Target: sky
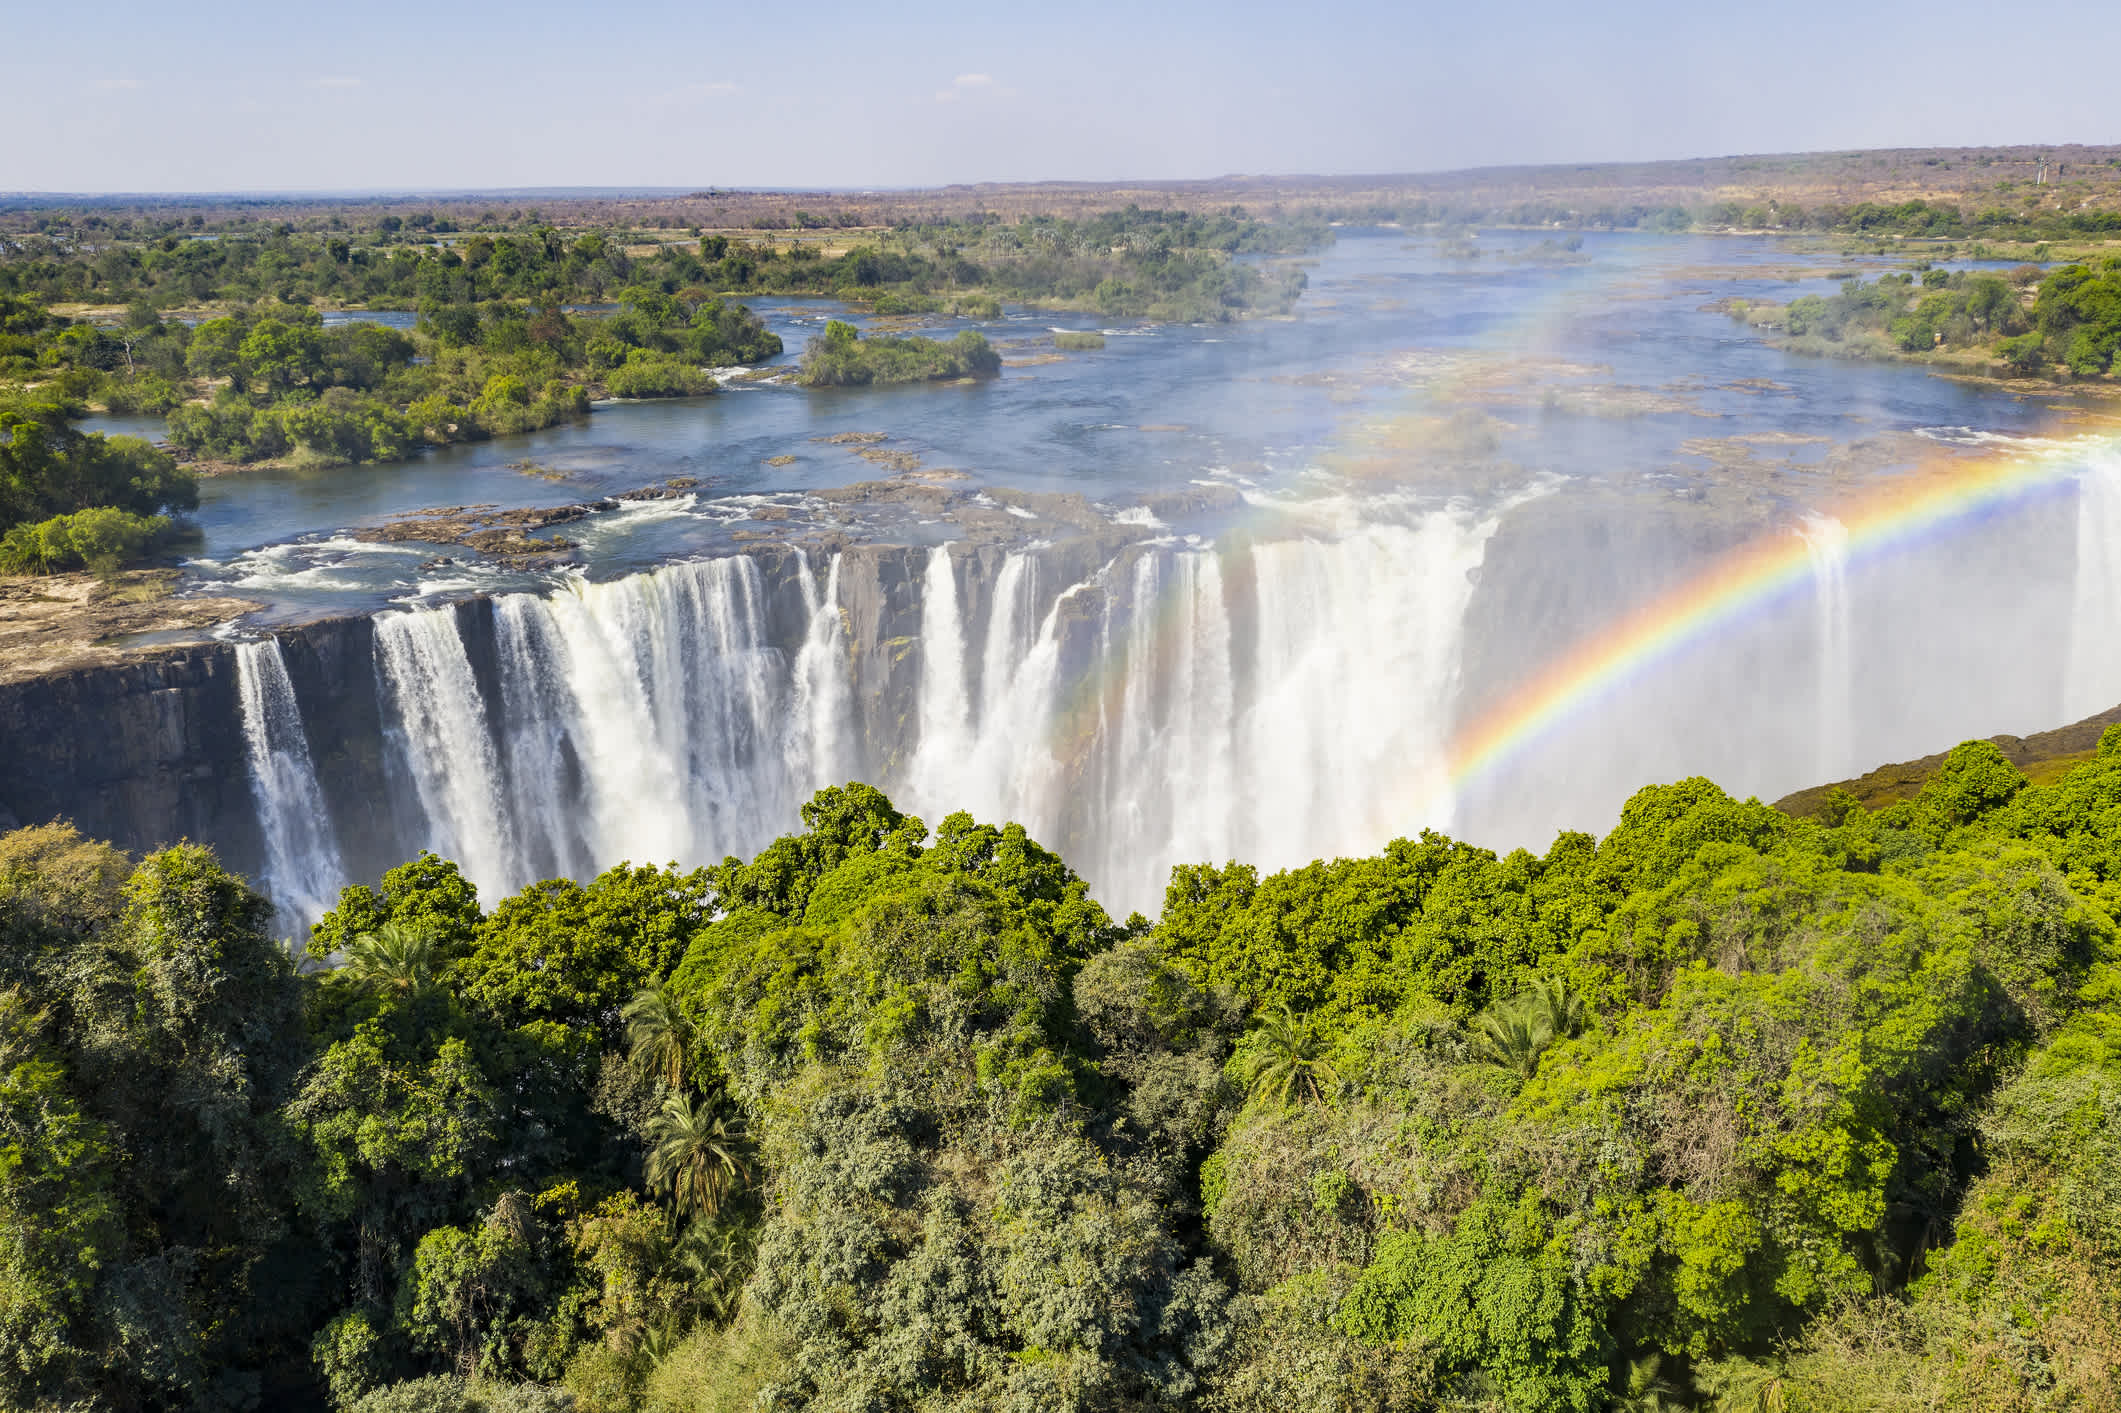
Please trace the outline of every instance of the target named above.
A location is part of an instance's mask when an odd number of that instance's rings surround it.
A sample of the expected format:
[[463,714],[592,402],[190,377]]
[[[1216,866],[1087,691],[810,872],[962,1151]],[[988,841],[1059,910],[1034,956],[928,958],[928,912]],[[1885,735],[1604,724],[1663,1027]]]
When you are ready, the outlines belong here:
[[2121,53],[2121,4],[2061,0],[2026,16],[1955,0],[1730,5],[1639,0],[1434,4],[1396,0],[1249,3],[843,4],[828,0],[774,4],[417,0],[196,0],[192,4],[0,0],[10,55],[0,87],[0,191],[102,192],[435,190],[522,187],[902,187],[978,181],[1200,178],[1236,173],[1392,173],[1499,164],[1625,160],[1866,147],[2121,141],[2121,104],[2093,71],[2054,55]]

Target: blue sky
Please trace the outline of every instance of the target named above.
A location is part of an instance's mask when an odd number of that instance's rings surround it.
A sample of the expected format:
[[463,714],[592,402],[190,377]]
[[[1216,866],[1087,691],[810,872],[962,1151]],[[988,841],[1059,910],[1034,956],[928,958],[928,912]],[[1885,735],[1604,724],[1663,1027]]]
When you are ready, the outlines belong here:
[[1391,172],[1517,162],[1592,161],[1872,146],[2121,141],[2121,106],[2093,56],[2121,53],[2121,4],[2061,3],[2023,14],[1951,0],[1883,4],[1456,3],[906,5],[817,3],[467,4],[444,0],[192,4],[0,2],[11,51],[0,95],[0,190],[129,191],[406,189],[568,185],[905,186],[957,181],[1203,177],[1235,172]]

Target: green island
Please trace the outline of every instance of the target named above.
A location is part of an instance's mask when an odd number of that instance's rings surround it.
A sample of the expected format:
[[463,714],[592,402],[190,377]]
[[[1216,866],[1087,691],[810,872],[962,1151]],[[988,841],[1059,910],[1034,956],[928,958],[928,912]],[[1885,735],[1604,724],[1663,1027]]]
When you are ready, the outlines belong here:
[[821,337],[811,340],[800,365],[798,381],[806,387],[855,386],[993,376],[999,372],[1002,361],[983,335],[973,330],[963,330],[947,341],[905,336],[861,336],[852,324],[832,319]]
[[1832,296],[1807,295],[1785,304],[1732,300],[1727,305],[1732,318],[1778,332],[1777,343],[1791,351],[1849,357],[1908,358],[1969,370],[2095,378],[2113,371],[2121,342],[2121,255],[2046,269],[2028,263],[2005,274],[1944,270],[1924,263],[1907,272],[1882,275],[1868,282],[1852,277]]
[[1024,834],[953,813],[933,832],[861,784],[818,793],[795,836],[697,872],[633,864],[484,901],[452,863],[428,854],[341,894],[294,967],[263,899],[193,844],[134,859],[55,824],[0,836],[0,1399],[21,1409],[329,1406],[344,1410],[1120,1409],[1856,1409],[2109,1407],[2121,1314],[2121,727],[2085,761],[2034,786],[1988,741],[1955,748],[1914,795],[1873,812],[1835,791],[1798,819],[1695,778],[1637,792],[1610,833],[1502,855],[1434,833],[1268,876],[1240,863],[1175,868],[1160,919],[1108,917],[1064,861]]

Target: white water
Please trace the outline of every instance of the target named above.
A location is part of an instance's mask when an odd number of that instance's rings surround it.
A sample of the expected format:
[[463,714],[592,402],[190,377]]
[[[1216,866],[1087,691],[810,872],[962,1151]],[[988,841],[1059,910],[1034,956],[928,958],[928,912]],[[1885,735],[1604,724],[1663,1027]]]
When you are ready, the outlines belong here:
[[1815,774],[1820,781],[1842,779],[1863,769],[1854,758],[1852,739],[1854,719],[1851,607],[1847,582],[1848,538],[1846,528],[1837,518],[1808,514],[1799,532],[1806,543],[1812,573],[1817,691],[1815,735],[1816,753]]
[[822,785],[849,779],[854,735],[836,556],[820,586],[807,560],[798,569],[807,615],[806,634],[793,660],[769,642],[764,586],[755,560],[739,557],[679,565],[605,584],[578,583],[549,595],[515,595],[496,600],[494,613],[502,730],[496,742],[452,613],[445,609],[378,620],[378,672],[391,718],[401,723],[399,758],[415,784],[434,848],[457,858],[489,897],[556,873],[582,877],[619,862],[712,862],[729,853],[747,854],[796,825],[796,806]]
[[330,908],[345,877],[279,641],[269,638],[237,645],[235,652],[238,690],[251,785],[265,847],[264,887],[285,920],[298,928],[319,918]]
[[2065,722],[2078,720],[2121,703],[2121,453],[2110,449],[2093,454],[2079,483],[2074,606],[2060,717]]
[[[1493,521],[1439,510],[1407,523],[1369,524],[1343,536],[1260,543],[1243,552],[1255,602],[1234,605],[1221,550],[1141,551],[1125,555],[1037,612],[1037,559],[1013,554],[999,570],[980,658],[979,710],[970,712],[962,679],[970,648],[952,576],[938,554],[926,572],[919,719],[924,738],[904,794],[931,823],[945,810],[965,807],[984,820],[1016,819],[1079,865],[1111,906],[1155,911],[1172,863],[1242,858],[1269,869],[1336,852],[1368,852],[1399,832],[1449,822],[1451,801],[1442,761],[1456,695],[1465,610]],[[1094,591],[1104,605],[1077,649],[1088,661],[1067,663],[1066,623]],[[1257,627],[1242,641],[1232,627],[1239,620]]]
[[497,751],[485,720],[485,704],[451,610],[382,615],[375,622],[375,648],[380,680],[387,685],[386,718],[429,824],[428,837],[420,843],[455,861],[483,888],[508,890],[523,876],[523,859],[511,823],[515,815],[502,790]]
[[972,752],[971,704],[966,683],[966,639],[952,557],[947,547],[936,547],[929,552],[922,589],[921,668],[917,746],[911,770],[913,791],[923,800],[937,801],[957,798],[961,773]]
[[[555,873],[582,878],[622,860],[693,863],[750,853],[797,825],[798,806],[823,785],[870,778],[932,824],[959,808],[989,822],[1019,821],[1078,865],[1113,907],[1155,909],[1172,863],[1243,858],[1272,869],[1330,852],[1369,851],[1394,835],[1450,819],[1441,759],[1454,707],[1464,612],[1493,521],[1444,511],[1232,551],[1139,546],[1070,585],[1035,551],[1012,553],[993,568],[981,623],[972,562],[933,549],[919,578],[919,637],[910,710],[884,703],[886,740],[866,742],[855,651],[842,613],[840,564],[799,563],[776,611],[756,559],[742,555],[494,602],[493,701],[486,700],[453,610],[387,615],[376,628],[377,671],[395,765],[411,781],[425,830],[416,842],[457,859],[489,899]],[[799,598],[802,621],[776,648],[768,620]]]
[[821,590],[806,556],[800,560],[800,582],[808,618],[808,630],[795,665],[794,714],[797,727],[788,764],[791,779],[845,784],[854,774],[851,687],[847,642],[839,600],[840,557],[834,555]]

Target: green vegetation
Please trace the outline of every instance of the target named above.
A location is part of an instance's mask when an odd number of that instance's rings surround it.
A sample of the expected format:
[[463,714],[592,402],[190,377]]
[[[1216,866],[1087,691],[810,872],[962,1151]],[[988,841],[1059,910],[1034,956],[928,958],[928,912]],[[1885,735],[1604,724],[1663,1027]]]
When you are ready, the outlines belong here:
[[1220,320],[1290,309],[1306,285],[1302,271],[1265,269],[1236,257],[1302,253],[1331,238],[1322,222],[1267,223],[1233,209],[1203,213],[1129,208],[1079,220],[1030,217],[1012,225],[987,216],[846,234],[847,248],[830,252],[811,241],[744,240],[713,233],[682,241],[602,228],[563,231],[532,219],[466,233],[430,220],[414,231],[393,215],[366,230],[230,224],[209,231],[176,214],[115,220],[99,215],[49,218],[36,230],[0,234],[0,291],[45,303],[149,304],[161,308],[268,301],[392,308],[605,302],[637,287],[676,297],[684,290],[829,296],[873,303],[880,313],[956,312],[974,318],[998,318],[1001,300],[1095,309],[1107,314],[1174,320]]
[[1925,356],[2001,364],[2016,373],[2036,373],[2053,366],[2081,377],[2108,373],[2121,346],[2121,257],[2108,257],[2096,267],[2077,263],[2045,271],[2028,264],[2005,276],[1930,268],[1880,276],[1876,281],[1846,280],[1836,296],[1804,296],[1784,306],[1733,304],[1733,317],[1782,329],[1787,345],[1800,351],[1861,356]]
[[1065,351],[1092,351],[1104,348],[1106,344],[1104,334],[1093,331],[1062,331],[1054,334],[1053,341],[1056,348]]
[[1869,241],[1926,241],[1941,245],[1975,243],[2099,242],[2121,237],[2121,211],[2084,205],[2064,210],[2057,203],[2054,187],[2002,183],[1987,204],[1956,204],[1939,200],[1844,203],[1800,198],[1676,205],[1635,199],[1593,205],[1588,202],[1533,198],[1500,201],[1442,197],[1323,204],[1314,216],[1354,224],[1633,230],[1673,234],[1689,232],[1856,236]]
[[20,298],[0,297],[0,325],[18,332],[0,336],[0,377],[11,376],[80,400],[99,398],[113,411],[166,413],[171,444],[192,457],[233,463],[285,458],[326,465],[400,459],[417,447],[529,431],[588,414],[592,388],[627,397],[697,395],[715,386],[702,367],[770,358],[781,346],[750,312],[695,289],[673,296],[652,288],[627,287],[609,317],[577,316],[557,306],[423,301],[420,327],[412,333],[361,320],[328,327],[313,307],[262,302],[192,325],[162,318],[151,305],[136,304],[119,327],[70,322]]
[[95,507],[33,524],[19,524],[0,534],[0,573],[39,574],[86,567],[105,579],[126,565],[144,558],[170,538],[174,526],[167,516],[146,517],[112,507]]
[[[1266,268],[1238,257],[1305,250],[1327,238],[1323,225],[1273,226],[1231,211],[1203,215],[1131,208],[1083,221],[1029,219],[1012,227],[983,219],[870,233],[839,254],[808,244],[749,243],[714,234],[675,244],[602,229],[564,233],[539,223],[465,233],[430,219],[414,232],[395,216],[364,232],[235,226],[207,232],[170,219],[56,221],[0,238],[0,388],[16,383],[55,405],[167,416],[171,446],[205,462],[343,464],[399,459],[420,447],[539,429],[587,413],[592,397],[686,397],[714,391],[710,368],[757,362],[782,350],[750,311],[715,292],[825,295],[864,303],[880,314],[950,313],[998,319],[1002,298],[1162,319],[1217,320],[1290,310],[1306,283],[1302,271]],[[976,334],[949,341],[867,339],[852,356],[837,345],[809,364],[808,385],[907,381],[991,373],[992,354]],[[327,326],[319,309],[328,304],[419,310],[415,331],[360,321]],[[123,317],[65,318],[48,307],[70,301],[125,309]],[[579,304],[617,302],[610,314],[583,312]]]
[[298,974],[270,937],[268,908],[196,846],[131,860],[54,825],[0,840],[0,1401],[12,1407],[560,1409],[896,1408],[2001,1410],[2111,1407],[2121,1346],[2121,727],[2085,765],[2033,787],[1987,742],[1961,745],[1917,796],[1872,814],[1838,794],[1802,822],[1694,779],[1638,792],[1611,834],[1503,856],[1434,834],[1264,878],[1244,864],[1176,868],[1160,922],[1110,920],[1061,861],[1023,834],[954,815],[930,832],[863,785],[820,792],[796,835],[707,871],[620,866],[586,885],[546,881],[484,909],[453,865],[428,855],[343,894],[308,949],[341,965]]
[[1000,370],[1000,357],[979,332],[965,329],[947,341],[915,337],[874,336],[863,339],[853,325],[832,319],[823,336],[810,340],[801,363],[799,381],[806,387],[849,386],[900,383],[995,375]]
[[171,521],[160,512],[189,510],[197,506],[197,485],[167,454],[136,438],[83,434],[69,424],[82,408],[46,391],[10,396],[0,387],[0,573],[39,573],[84,566],[106,575],[156,549],[171,534]]

